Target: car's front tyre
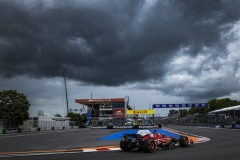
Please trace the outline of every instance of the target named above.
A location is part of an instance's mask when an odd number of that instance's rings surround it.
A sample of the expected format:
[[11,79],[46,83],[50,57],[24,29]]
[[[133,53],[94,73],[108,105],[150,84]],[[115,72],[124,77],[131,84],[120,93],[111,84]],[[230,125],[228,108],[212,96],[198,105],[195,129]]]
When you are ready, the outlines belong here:
[[184,136],[180,136],[179,143],[180,147],[187,147],[189,145],[189,141],[188,137]]

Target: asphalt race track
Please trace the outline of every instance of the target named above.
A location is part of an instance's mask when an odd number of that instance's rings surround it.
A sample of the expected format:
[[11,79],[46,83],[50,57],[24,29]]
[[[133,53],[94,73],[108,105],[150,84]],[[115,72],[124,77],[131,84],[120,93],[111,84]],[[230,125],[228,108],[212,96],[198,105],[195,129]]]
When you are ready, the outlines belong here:
[[211,139],[210,141],[198,144],[185,148],[176,148],[167,150],[159,151],[155,153],[129,152],[124,152],[120,150],[115,150],[109,151],[101,150],[93,152],[83,152],[81,148],[92,148],[108,146],[119,146],[119,140],[98,140],[107,135],[122,131],[118,129],[88,129],[53,131],[42,132],[0,135],[0,159],[19,160],[93,160],[138,160],[142,159],[151,160],[156,160],[158,159],[167,160],[231,160],[240,159],[240,130],[229,129],[225,128],[202,128],[182,126],[169,126],[166,127],[177,130],[196,135],[207,137]]

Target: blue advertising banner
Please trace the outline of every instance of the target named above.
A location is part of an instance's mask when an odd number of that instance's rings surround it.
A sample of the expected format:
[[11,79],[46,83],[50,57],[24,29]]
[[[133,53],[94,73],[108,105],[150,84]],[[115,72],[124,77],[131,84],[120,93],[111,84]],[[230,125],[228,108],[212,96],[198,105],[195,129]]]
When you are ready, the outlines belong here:
[[206,107],[209,105],[206,103],[186,103],[182,104],[153,104],[153,108],[185,108],[200,107]]
[[91,116],[91,112],[88,112],[87,114],[87,118],[90,118]]

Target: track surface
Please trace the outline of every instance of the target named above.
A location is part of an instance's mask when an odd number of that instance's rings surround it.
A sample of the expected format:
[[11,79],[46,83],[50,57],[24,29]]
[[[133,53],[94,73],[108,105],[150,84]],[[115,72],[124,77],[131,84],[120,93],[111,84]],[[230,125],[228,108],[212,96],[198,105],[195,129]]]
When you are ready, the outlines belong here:
[[[85,153],[80,150],[83,148],[89,147],[112,146],[119,145],[119,140],[103,141],[99,141],[98,139],[110,134],[121,131],[122,130],[91,129],[87,129],[64,131],[44,132],[32,133],[0,135],[0,160],[5,156],[4,159],[29,160],[64,160],[68,159],[75,160],[83,159],[94,160],[130,160],[149,159],[147,160],[156,159],[166,159],[177,160],[181,159],[186,160],[190,159],[199,160],[205,159],[232,160],[240,158],[240,137],[240,130],[222,129],[201,128],[180,126],[166,126],[169,128],[185,132],[210,138],[211,140],[205,143],[197,144],[192,147],[184,148],[178,148],[161,151],[151,154],[147,153],[129,152],[123,152],[118,150],[114,151],[105,151]],[[10,152],[17,152],[22,152],[26,151],[29,154],[22,156],[17,155],[13,156],[7,154]],[[39,154],[28,152],[33,151],[47,151],[43,154]]]

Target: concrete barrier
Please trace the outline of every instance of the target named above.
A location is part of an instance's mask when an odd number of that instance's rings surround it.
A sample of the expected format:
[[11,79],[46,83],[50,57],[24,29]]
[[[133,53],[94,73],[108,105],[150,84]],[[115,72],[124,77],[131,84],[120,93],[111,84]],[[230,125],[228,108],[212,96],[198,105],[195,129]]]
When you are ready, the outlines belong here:
[[107,128],[108,129],[113,129],[113,126],[112,125],[108,125]]

